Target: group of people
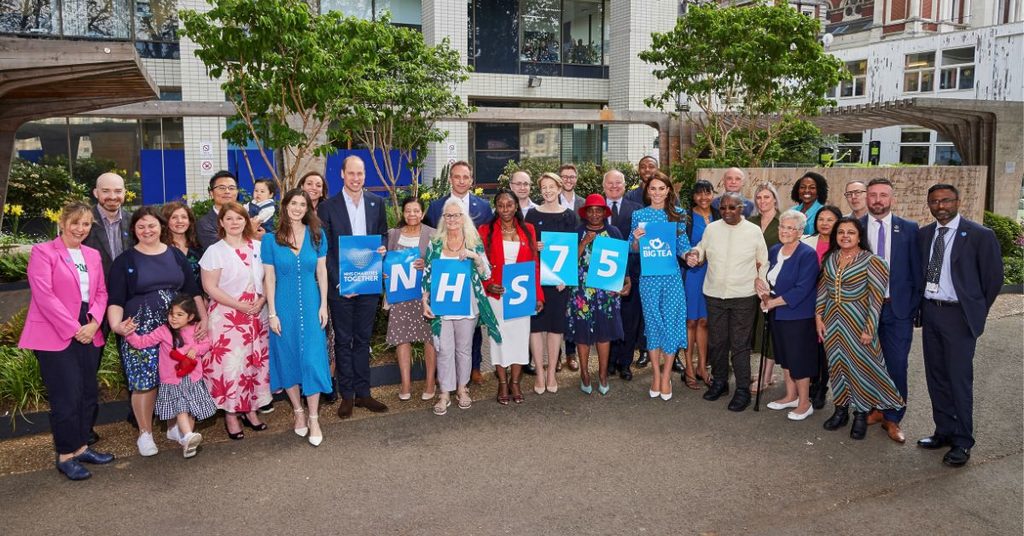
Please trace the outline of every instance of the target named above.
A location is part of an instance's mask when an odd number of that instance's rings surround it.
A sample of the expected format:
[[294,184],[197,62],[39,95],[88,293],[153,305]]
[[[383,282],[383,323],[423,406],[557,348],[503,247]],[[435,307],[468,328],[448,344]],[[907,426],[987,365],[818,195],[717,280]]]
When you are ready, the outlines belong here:
[[[652,364],[650,398],[672,399],[674,369],[685,384],[711,402],[729,394],[730,367],[736,385],[727,409],[743,412],[755,391],[770,385],[776,363],[784,370],[785,395],[767,404],[799,422],[823,407],[830,387],[836,411],[823,425],[833,431],[847,424],[852,406],[851,438],[862,439],[869,424],[881,423],[893,441],[906,441],[900,426],[907,398],[907,361],[915,320],[922,321],[926,371],[936,433],[917,443],[924,448],[950,447],[943,462],[964,465],[973,446],[971,356],[1001,282],[1002,264],[993,232],[958,215],[959,193],[953,185],[933,185],[926,202],[937,222],[924,227],[890,214],[895,192],[887,178],[848,184],[844,193],[852,214],[828,204],[828,182],[811,171],[793,184],[791,209],[782,210],[775,185],[757,184],[752,201],[743,197],[744,171],[727,169],[719,197],[710,181],[697,181],[683,200],[652,156],[639,161],[641,185],[627,192],[624,174],[614,169],[603,174],[603,195],[575,196],[576,168],[569,163],[534,180],[521,170],[489,201],[472,194],[473,168],[461,160],[450,167],[451,192],[427,206],[415,196],[401,200],[399,226],[388,229],[385,200],[364,189],[365,163],[353,155],[342,163],[343,190],[331,197],[322,173],[310,172],[273,207],[274,184],[263,183],[254,207],[238,204],[238,179],[226,170],[215,174],[208,185],[214,208],[198,220],[182,202],[125,211],[123,179],[112,172],[98,177],[95,207],[73,202],[62,211],[57,239],[34,246],[28,269],[32,298],[20,346],[35,350],[49,392],[57,469],[74,481],[91,476],[84,464],[108,464],[114,457],[92,449],[97,403],[96,368],[108,332],[117,334],[142,456],[155,456],[153,414],[167,421],[167,438],[180,444],[185,457],[194,456],[202,439],[194,424],[223,410],[230,439],[268,427],[259,417],[277,391],[286,395],[293,411],[293,431],[315,447],[324,440],[318,420],[321,398],[339,398],[338,417],[347,419],[357,407],[380,413],[389,409],[370,392],[370,341],[381,296],[339,293],[339,238],[343,236],[380,236],[378,252],[417,249],[413,268],[423,272],[423,299],[388,304],[387,343],[395,347],[401,372],[400,400],[411,399],[411,345],[422,342],[427,372],[422,400],[435,400],[432,412],[444,416],[454,400],[460,410],[473,406],[467,384],[480,381],[482,336],[487,335],[500,405],[523,404],[522,375],[531,371],[536,395],[558,392],[556,373],[563,361],[580,375],[580,392],[609,394],[611,375],[632,380],[631,368]],[[434,314],[431,299],[431,269],[439,259],[470,261],[470,314]],[[542,286],[539,261],[546,232],[575,233],[578,239],[578,281]],[[615,292],[586,285],[594,243],[601,236],[630,242],[623,287]],[[536,314],[505,319],[503,267],[533,261],[536,271]],[[645,274],[640,261],[641,239],[652,223],[674,226],[677,261],[670,274]],[[750,355],[759,346],[766,366],[752,379]],[[596,387],[589,362],[595,347],[598,361]],[[530,195],[534,183],[540,189],[539,205]]]

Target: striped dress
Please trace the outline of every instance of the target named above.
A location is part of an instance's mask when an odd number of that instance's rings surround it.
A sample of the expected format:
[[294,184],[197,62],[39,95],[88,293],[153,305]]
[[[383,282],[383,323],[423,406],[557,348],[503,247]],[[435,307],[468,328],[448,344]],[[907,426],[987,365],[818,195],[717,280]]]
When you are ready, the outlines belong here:
[[[904,403],[887,372],[877,334],[877,326],[888,276],[888,268],[883,260],[867,251],[861,251],[849,265],[840,270],[838,252],[824,260],[818,286],[816,311],[822,318],[826,327],[824,346],[828,357],[834,403],[838,406],[852,406],[855,411],[866,412],[872,409],[895,409],[903,407]],[[874,336],[870,346],[860,343],[860,335],[864,330]]]

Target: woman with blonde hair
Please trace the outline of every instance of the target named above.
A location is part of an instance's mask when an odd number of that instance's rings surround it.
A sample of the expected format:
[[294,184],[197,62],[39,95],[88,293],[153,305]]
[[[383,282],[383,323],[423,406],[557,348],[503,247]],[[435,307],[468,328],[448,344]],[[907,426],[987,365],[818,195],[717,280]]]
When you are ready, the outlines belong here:
[[[471,351],[473,335],[478,320],[487,330],[488,336],[498,342],[502,342],[496,320],[483,288],[483,281],[490,277],[491,271],[482,241],[470,218],[457,198],[451,197],[443,205],[441,223],[432,238],[426,254],[423,281],[423,314],[431,320],[431,328],[437,355],[437,374],[441,390],[439,398],[432,411],[437,415],[445,415],[451,403],[450,392],[455,390],[459,409],[470,409],[472,402],[466,386],[470,378],[472,363]],[[470,315],[434,315],[431,305],[431,273],[434,261],[443,259],[464,261],[469,260],[472,266],[471,274]]]

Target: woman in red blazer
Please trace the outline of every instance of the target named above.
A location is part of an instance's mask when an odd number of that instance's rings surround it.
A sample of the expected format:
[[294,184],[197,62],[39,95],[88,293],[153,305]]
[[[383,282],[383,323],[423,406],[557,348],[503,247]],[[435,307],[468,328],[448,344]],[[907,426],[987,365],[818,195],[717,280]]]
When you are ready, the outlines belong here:
[[[540,286],[539,263],[536,246],[536,235],[532,225],[525,223],[517,200],[509,190],[501,190],[494,196],[495,213],[490,223],[479,226],[479,232],[484,244],[491,267],[491,276],[483,285],[492,309],[496,316],[501,334],[501,343],[496,343],[492,337],[490,355],[498,377],[497,403],[507,405],[511,399],[518,404],[524,402],[520,387],[522,367],[529,363],[530,316],[511,319],[504,319],[502,296],[505,290],[503,283],[503,265],[521,262],[534,262],[535,276],[535,293],[537,297],[537,312],[543,308],[543,294]],[[511,367],[511,398],[506,373],[506,367]]]
[[72,480],[88,479],[92,475],[81,463],[104,464],[112,462],[115,456],[91,450],[87,445],[98,400],[97,370],[105,339],[100,329],[107,302],[107,294],[99,251],[81,244],[89,233],[92,223],[92,209],[84,203],[72,203],[64,207],[59,221],[60,235],[54,240],[33,246],[28,266],[31,299],[19,347],[34,350],[40,365],[40,372],[47,389],[50,406],[50,423],[57,454],[56,465],[58,470]]

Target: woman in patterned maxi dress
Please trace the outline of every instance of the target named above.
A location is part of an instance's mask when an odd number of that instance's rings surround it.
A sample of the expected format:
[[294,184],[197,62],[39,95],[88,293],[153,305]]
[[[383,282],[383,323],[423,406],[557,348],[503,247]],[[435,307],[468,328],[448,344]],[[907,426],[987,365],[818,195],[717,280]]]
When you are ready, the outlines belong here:
[[826,423],[826,428],[834,429],[846,424],[847,408],[852,405],[854,410],[854,424],[851,430],[851,438],[862,439],[866,426],[866,415],[873,409],[894,409],[903,407],[903,402],[887,372],[876,331],[889,270],[883,260],[871,253],[859,221],[854,218],[842,218],[836,226],[831,238],[834,245],[823,261],[817,292],[816,319],[818,334],[823,339],[828,360],[836,413]]
[[225,425],[231,438],[242,439],[239,419],[254,430],[263,430],[267,426],[259,421],[256,410],[272,400],[269,381],[267,313],[263,293],[263,265],[260,257],[261,243],[255,240],[246,209],[235,202],[222,206],[218,219],[222,239],[208,248],[201,261],[203,287],[210,296],[209,315],[211,348],[204,361],[204,375],[217,407],[226,411]]

